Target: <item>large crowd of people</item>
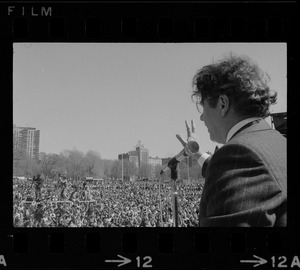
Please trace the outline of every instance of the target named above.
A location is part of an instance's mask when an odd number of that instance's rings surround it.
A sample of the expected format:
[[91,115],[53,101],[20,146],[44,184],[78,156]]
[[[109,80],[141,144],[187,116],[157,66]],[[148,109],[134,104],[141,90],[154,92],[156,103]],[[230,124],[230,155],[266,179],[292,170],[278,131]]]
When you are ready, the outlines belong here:
[[[88,183],[84,181],[77,182],[69,181],[63,185],[61,181],[43,181],[42,186],[39,181],[37,186],[31,184],[34,182],[14,180],[13,191],[13,215],[15,227],[169,227],[173,226],[172,193],[171,182],[161,184],[159,194],[159,182],[145,182],[127,182],[107,180]],[[177,183],[178,194],[177,198],[178,206],[178,225],[181,227],[191,227],[198,226],[199,205],[202,191],[202,185],[193,183]]]

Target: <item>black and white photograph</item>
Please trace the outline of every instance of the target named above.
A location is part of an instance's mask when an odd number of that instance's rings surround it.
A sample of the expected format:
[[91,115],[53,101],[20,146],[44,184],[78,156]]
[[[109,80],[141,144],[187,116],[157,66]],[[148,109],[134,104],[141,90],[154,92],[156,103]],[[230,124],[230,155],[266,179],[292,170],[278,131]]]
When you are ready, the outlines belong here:
[[287,133],[287,43],[35,43],[13,43],[13,226],[18,227],[71,227],[287,227],[287,155],[286,151]]

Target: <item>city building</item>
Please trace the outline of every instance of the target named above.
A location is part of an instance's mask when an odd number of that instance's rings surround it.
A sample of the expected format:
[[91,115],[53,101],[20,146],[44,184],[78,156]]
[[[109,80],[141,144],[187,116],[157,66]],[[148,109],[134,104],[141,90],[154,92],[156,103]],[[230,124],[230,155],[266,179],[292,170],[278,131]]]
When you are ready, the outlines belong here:
[[26,154],[36,160],[40,159],[39,158],[39,151],[40,135],[40,131],[35,128],[31,127],[18,127],[14,125],[13,130],[13,142],[14,158],[18,159],[22,159],[25,158]]
[[159,170],[161,170],[162,163],[162,159],[158,157],[149,157],[149,165],[151,166],[150,171],[150,179],[154,179],[158,176],[157,175],[156,173],[158,169],[157,166],[159,166]]
[[142,164],[149,164],[149,150],[143,147],[145,146],[140,143],[140,140],[136,146],[135,145],[136,149],[134,151],[130,151],[127,153],[119,154],[118,157],[119,160],[126,159],[135,164],[137,168],[140,168]]
[[137,170],[138,166],[138,157],[136,152],[135,151],[131,151],[131,152],[120,154],[118,156],[118,160],[123,161],[127,161],[123,167],[123,164],[125,163],[122,162],[122,177],[124,180],[128,179],[131,181],[135,181],[136,177],[136,170],[132,170],[132,167],[130,170],[130,167],[127,162],[129,162],[133,163]]
[[129,151],[131,152],[120,154],[118,156],[118,160],[127,160],[135,165],[137,169],[139,166],[138,155],[136,151]]
[[139,168],[139,160],[138,155],[136,151],[131,151],[128,153],[129,157],[129,162],[133,163],[134,165],[135,163],[136,168]]
[[157,166],[162,166],[162,159],[157,157],[149,157],[149,164],[154,167]]
[[136,150],[139,161],[139,166],[140,168],[141,164],[149,164],[149,150],[143,147],[145,146],[140,142],[142,141],[138,141],[137,145],[136,146]]
[[119,154],[118,156],[118,160],[123,160],[121,159],[128,160],[129,160],[129,156],[128,153],[122,153],[124,154]]
[[141,144],[141,141],[138,141],[138,143],[135,147],[135,149],[134,151],[130,151],[127,153],[119,154],[118,157],[119,160],[126,159],[127,159],[134,164],[138,169],[138,175],[142,174],[141,173],[141,168],[142,164],[149,164],[149,150],[145,148],[143,144]]

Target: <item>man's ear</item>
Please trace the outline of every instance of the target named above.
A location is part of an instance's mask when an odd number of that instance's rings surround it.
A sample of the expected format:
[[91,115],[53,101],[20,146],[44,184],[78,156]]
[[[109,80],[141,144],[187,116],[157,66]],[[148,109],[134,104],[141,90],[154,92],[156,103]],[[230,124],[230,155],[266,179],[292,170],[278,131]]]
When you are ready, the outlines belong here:
[[219,98],[218,105],[220,110],[220,114],[222,117],[226,116],[227,112],[228,113],[230,105],[230,101],[228,96],[226,95],[220,95]]

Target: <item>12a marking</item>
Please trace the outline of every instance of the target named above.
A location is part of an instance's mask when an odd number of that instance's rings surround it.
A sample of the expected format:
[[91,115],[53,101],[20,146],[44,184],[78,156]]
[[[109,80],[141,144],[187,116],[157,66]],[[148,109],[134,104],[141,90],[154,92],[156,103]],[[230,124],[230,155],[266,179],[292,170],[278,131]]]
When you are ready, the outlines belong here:
[[150,263],[152,262],[152,258],[149,256],[142,257],[144,258],[142,259],[144,262],[141,267],[141,259],[139,255],[137,258],[136,256],[137,263],[137,267],[140,268],[140,267],[145,268],[152,268],[152,265]]
[[274,256],[271,257],[272,263],[272,267],[275,268],[275,267],[280,268],[286,268],[290,267],[291,268],[296,267],[300,268],[300,263],[299,258],[298,256],[294,256],[292,261],[290,265],[288,265],[287,261],[287,257],[285,256],[279,256],[278,259]]

